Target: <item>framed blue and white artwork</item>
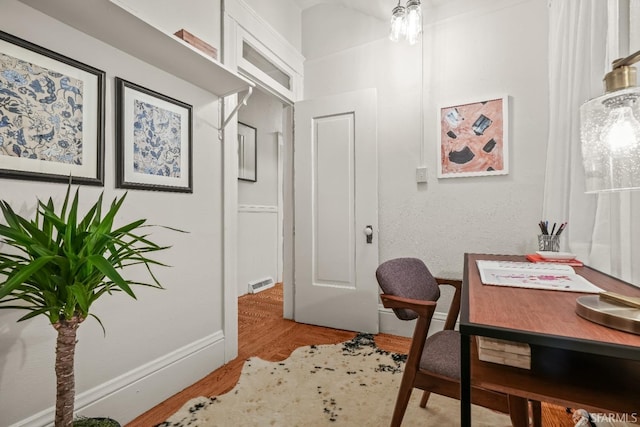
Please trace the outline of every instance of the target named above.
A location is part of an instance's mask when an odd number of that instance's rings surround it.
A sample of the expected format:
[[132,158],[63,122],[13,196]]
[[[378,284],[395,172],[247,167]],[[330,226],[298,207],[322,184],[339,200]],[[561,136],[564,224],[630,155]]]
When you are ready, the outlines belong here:
[[192,106],[120,78],[116,78],[116,121],[117,187],[135,189],[193,193],[192,177]]
[[104,72],[42,47],[4,32],[0,32],[0,178],[7,178],[76,183],[102,186],[104,181]]

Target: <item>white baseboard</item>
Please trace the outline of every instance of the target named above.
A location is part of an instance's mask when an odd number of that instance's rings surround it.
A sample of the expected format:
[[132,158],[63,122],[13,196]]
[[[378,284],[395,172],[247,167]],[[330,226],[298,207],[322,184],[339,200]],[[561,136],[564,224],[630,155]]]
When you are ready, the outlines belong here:
[[[76,396],[75,409],[76,415],[90,417],[110,417],[124,425],[158,404],[197,381],[224,364],[225,345],[223,332],[219,331],[185,346]],[[35,427],[52,426],[56,409],[52,407],[9,427]]]
[[[379,324],[380,332],[405,337],[412,337],[415,326],[415,320],[411,321],[404,321],[397,318],[391,309],[387,309],[379,305]],[[447,313],[435,312],[429,330],[429,335],[443,329],[446,319]]]

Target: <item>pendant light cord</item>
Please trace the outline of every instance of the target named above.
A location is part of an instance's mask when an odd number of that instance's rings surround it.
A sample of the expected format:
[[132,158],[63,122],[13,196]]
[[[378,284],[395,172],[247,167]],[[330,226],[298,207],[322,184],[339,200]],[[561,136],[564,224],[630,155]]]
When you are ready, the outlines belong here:
[[420,166],[422,167],[426,166],[425,152],[424,129],[425,129],[424,122],[424,31],[421,31],[420,38],[421,36],[421,67],[420,65],[421,74],[420,83],[421,81],[420,96],[420,121],[421,125],[420,138]]

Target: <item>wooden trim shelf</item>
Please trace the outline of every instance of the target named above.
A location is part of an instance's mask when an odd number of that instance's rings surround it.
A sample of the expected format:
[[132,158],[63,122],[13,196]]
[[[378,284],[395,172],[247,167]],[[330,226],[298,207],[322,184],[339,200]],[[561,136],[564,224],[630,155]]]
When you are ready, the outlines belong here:
[[150,24],[117,0],[19,0],[22,2],[60,21],[156,67],[185,80],[220,97],[231,95],[246,90],[254,84],[169,32]]

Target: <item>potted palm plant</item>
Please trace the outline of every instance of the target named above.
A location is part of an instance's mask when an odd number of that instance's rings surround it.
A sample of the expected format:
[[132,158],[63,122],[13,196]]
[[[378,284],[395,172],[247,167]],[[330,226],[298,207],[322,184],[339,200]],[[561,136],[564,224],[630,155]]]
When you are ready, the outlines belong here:
[[[142,219],[114,228],[114,220],[126,197],[115,198],[106,213],[102,212],[102,197],[81,217],[78,212],[79,188],[70,203],[70,184],[61,208],[57,213],[52,198],[46,203],[38,200],[34,219],[29,220],[16,213],[6,201],[0,201],[0,207],[6,224],[0,224],[0,309],[15,309],[28,311],[18,322],[40,315],[46,316],[57,333],[55,366],[56,378],[56,394],[55,427],[67,427],[73,425],[75,391],[74,362],[77,329],[88,316],[92,316],[102,325],[100,321],[91,311],[92,304],[102,296],[122,291],[134,298],[133,285],[163,288],[151,271],[151,265],[164,265],[147,257],[152,253],[169,248],[155,244],[141,230],[147,220]],[[131,265],[145,265],[150,280],[143,282],[123,278],[119,270]]]

